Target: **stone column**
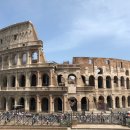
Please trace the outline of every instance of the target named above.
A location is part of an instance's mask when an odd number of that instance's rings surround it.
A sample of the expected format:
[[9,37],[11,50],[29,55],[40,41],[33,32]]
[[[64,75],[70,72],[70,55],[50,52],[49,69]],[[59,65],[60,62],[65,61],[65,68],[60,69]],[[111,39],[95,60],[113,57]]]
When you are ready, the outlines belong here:
[[98,89],[98,79],[99,78],[95,77],[95,89]]
[[67,112],[67,94],[64,94],[63,99],[63,109],[64,113]]
[[40,112],[41,112],[41,103],[39,95],[37,95],[37,113]]
[[15,103],[14,104],[15,106],[18,105],[19,101],[17,96],[15,99]]
[[112,106],[113,104],[112,108],[115,109],[115,97],[113,95],[112,100]]
[[103,88],[106,89],[106,77],[103,77]]
[[30,72],[26,72],[26,87],[30,87]]
[[18,52],[17,59],[17,66],[19,66],[21,62],[19,61],[21,61],[20,57],[21,58],[19,53]]
[[17,71],[15,77],[17,78],[15,79],[16,81],[15,87],[16,89],[19,88],[19,79]]
[[122,107],[122,97],[119,97],[119,105],[121,109]]
[[80,95],[78,95],[77,100],[77,111],[80,112],[81,112],[81,100]]
[[31,58],[31,52],[29,50],[27,53],[27,64],[31,64],[31,60],[32,56]]
[[115,79],[111,78],[111,89],[114,90],[114,80]]
[[118,88],[121,89],[121,81],[119,76],[118,79]]
[[91,96],[88,101],[89,105],[89,109],[87,110],[93,111],[94,109],[94,104],[93,97]]
[[52,95],[50,93],[49,98],[49,112],[52,113],[54,112],[54,104]]
[[126,79],[124,77],[124,88],[127,89],[126,83]]
[[2,64],[1,68],[3,71],[4,61],[4,56],[2,54]]
[[42,87],[41,79],[41,75],[39,71],[36,73],[38,73],[37,80],[38,78],[38,82],[37,87]]
[[55,86],[53,84],[53,77],[54,69],[51,69],[50,72],[50,87],[51,87]]
[[11,66],[11,62],[12,58],[11,60],[12,56],[11,54],[9,57],[8,55],[8,62],[7,60],[8,64],[8,68],[9,67]]
[[28,113],[29,109],[29,97],[26,96],[25,99],[25,111],[27,111]]
[[6,98],[6,111],[10,110],[9,109],[9,101],[7,100],[9,100],[7,96]]
[[128,99],[129,98],[125,97],[126,100],[125,105],[127,109],[128,107]]

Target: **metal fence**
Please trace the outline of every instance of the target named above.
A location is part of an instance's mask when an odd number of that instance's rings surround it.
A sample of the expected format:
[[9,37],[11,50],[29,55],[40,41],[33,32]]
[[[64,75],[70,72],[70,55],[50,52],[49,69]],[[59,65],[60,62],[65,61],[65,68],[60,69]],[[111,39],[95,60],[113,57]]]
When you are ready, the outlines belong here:
[[72,125],[75,120],[78,124],[82,123],[89,124],[111,124],[126,125],[127,121],[126,114],[124,113],[89,113],[83,114],[79,113],[75,113],[57,114],[35,114],[23,112],[11,111],[9,112],[5,112],[0,114],[0,125],[29,125],[27,126],[36,125],[40,125],[38,126],[44,125],[67,126],[71,126],[71,123]]

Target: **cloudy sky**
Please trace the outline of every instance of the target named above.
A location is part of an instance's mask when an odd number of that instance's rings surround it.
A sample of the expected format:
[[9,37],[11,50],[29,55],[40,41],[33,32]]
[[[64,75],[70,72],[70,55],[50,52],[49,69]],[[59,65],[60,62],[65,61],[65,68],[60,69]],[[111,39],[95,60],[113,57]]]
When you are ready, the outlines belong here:
[[41,39],[44,43],[43,48],[46,56],[46,60],[59,62],[66,61],[71,61],[73,57],[98,57],[117,58],[121,59],[130,60],[130,0],[0,0],[0,29],[14,23],[26,21],[30,20],[34,25],[38,34],[39,39]]

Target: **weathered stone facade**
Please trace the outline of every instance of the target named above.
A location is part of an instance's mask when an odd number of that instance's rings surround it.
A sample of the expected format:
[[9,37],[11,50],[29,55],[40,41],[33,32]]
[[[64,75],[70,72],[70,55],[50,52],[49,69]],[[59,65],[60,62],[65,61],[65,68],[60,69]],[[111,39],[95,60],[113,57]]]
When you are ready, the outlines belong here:
[[105,110],[125,108],[130,108],[130,85],[129,80],[130,62],[122,60],[116,59],[99,58],[81,57],[74,57],[72,65],[66,62],[62,64],[54,63],[50,63],[46,62],[42,48],[43,45],[41,40],[38,39],[36,32],[31,22],[23,22],[4,28],[0,30],[0,111],[7,111],[13,109],[14,105],[23,105],[25,110],[25,111],[40,112],[51,113],[55,112],[84,111]]

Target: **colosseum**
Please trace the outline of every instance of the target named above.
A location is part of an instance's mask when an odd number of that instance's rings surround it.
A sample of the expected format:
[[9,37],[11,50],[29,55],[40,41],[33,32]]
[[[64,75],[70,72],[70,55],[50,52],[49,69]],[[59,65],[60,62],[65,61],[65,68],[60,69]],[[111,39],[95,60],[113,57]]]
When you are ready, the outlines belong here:
[[62,113],[74,111],[80,112],[93,111],[105,111],[125,109],[129,110],[130,108],[130,72],[130,61],[123,60],[110,58],[83,57],[73,57],[72,64],[68,62],[63,62],[63,64],[59,64],[55,62],[46,62],[43,47],[43,42],[38,39],[35,29],[32,23],[28,21],[9,26],[0,30],[0,111],[8,111],[14,109],[14,106],[19,105],[23,106],[24,110],[30,112],[41,112],[45,113],[64,112]]

